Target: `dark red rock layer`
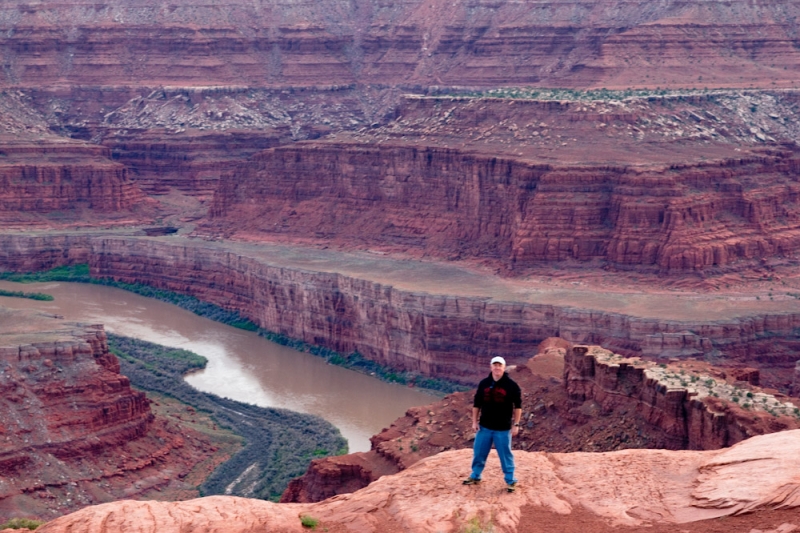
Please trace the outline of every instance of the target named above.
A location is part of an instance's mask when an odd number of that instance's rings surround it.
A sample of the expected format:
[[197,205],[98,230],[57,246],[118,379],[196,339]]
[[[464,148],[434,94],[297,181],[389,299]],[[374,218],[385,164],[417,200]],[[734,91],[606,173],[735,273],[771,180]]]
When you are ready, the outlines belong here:
[[800,58],[794,46],[797,5],[775,0],[753,4],[742,2],[685,2],[675,0],[654,5],[648,1],[552,2],[531,7],[517,2],[433,1],[406,0],[386,4],[358,1],[349,3],[228,1],[211,4],[182,2],[166,9],[153,0],[132,3],[115,0],[89,7],[79,0],[40,4],[17,0],[2,5],[0,55],[4,58],[3,83],[7,86],[98,85],[322,85],[359,83],[481,86],[541,84],[560,87],[613,86],[713,86],[792,83]]
[[551,165],[438,148],[320,143],[299,144],[264,151],[240,169],[223,177],[211,211],[213,225],[222,231],[330,239],[357,246],[419,249],[435,257],[490,258],[503,267],[521,270],[545,261],[600,260],[616,265],[675,272],[732,267],[739,261],[791,254],[800,244],[800,165],[789,151],[707,163],[639,167],[633,166]]
[[131,179],[144,191],[151,194],[164,192],[171,188],[193,195],[211,196],[218,185],[219,176],[258,151],[280,144],[281,139],[291,138],[287,127],[282,132],[240,131],[213,133],[197,133],[190,135],[176,135],[150,131],[130,132],[109,138],[104,142],[112,151],[114,160],[125,167]]
[[149,204],[139,188],[128,179],[128,171],[123,165],[112,160],[110,151],[106,148],[78,141],[67,141],[50,137],[37,140],[16,140],[6,136],[0,140],[0,151],[3,155],[0,165],[0,219],[5,227],[79,225],[90,225],[100,220],[141,219]]
[[[316,345],[322,345],[344,353],[356,351],[367,358],[398,369],[469,382],[482,375],[482,362],[494,355],[501,355],[511,362],[524,362],[542,339],[558,336],[574,342],[600,343],[621,353],[657,356],[696,356],[724,353],[727,361],[739,361],[758,368],[788,369],[794,367],[800,313],[757,315],[728,320],[683,322],[650,319],[557,306],[408,292],[375,282],[337,274],[290,269],[247,254],[209,243],[139,238],[95,238],[90,261],[92,275],[145,284],[180,292],[241,312],[262,327]],[[792,380],[789,372],[778,372],[773,376],[762,375],[764,385],[787,388]]]

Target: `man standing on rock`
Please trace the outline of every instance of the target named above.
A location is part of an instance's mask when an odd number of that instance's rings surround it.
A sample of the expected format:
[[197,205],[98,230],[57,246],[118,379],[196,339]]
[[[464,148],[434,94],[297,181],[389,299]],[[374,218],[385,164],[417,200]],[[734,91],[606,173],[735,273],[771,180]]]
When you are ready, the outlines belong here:
[[505,371],[506,365],[503,357],[493,357],[491,361],[491,374],[481,381],[475,394],[472,413],[472,427],[476,432],[472,465],[472,472],[469,478],[463,481],[463,485],[476,485],[480,483],[483,470],[490,450],[493,443],[498,453],[508,492],[516,491],[517,481],[514,477],[515,464],[511,448],[511,438],[519,433],[521,413],[521,390],[517,383],[513,381]]

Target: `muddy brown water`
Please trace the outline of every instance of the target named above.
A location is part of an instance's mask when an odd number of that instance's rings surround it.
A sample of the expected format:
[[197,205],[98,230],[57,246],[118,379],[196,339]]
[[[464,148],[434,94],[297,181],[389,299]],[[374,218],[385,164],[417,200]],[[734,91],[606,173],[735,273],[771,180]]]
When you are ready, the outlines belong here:
[[251,332],[247,332],[200,317],[173,305],[133,294],[116,288],[76,283],[38,283],[26,284],[0,282],[0,289],[51,294],[55,299],[51,303],[20,298],[0,297],[0,306],[16,309],[36,309],[60,315],[69,320],[104,324],[107,331],[169,346],[183,348],[205,356],[208,360],[207,368],[186,378],[187,382],[201,390],[240,401],[267,407],[277,407],[318,415],[335,425],[348,441],[350,452],[370,450],[369,438],[404,414],[409,407],[428,404],[435,400],[434,396],[413,388],[382,382],[372,377],[326,363],[320,358],[273,343]]

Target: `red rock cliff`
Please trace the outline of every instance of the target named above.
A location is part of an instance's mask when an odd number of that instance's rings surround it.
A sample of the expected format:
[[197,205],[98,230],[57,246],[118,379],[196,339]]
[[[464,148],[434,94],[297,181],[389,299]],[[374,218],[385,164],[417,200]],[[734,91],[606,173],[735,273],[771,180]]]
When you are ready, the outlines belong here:
[[[386,284],[337,273],[288,268],[259,249],[168,238],[107,238],[92,240],[91,275],[147,284],[187,294],[240,312],[268,330],[346,353],[356,351],[369,359],[403,370],[469,382],[482,375],[482,364],[490,355],[503,355],[509,362],[524,362],[544,338],[557,336],[580,343],[601,343],[623,354],[685,355],[723,352],[727,361],[738,360],[756,366],[793,367],[797,354],[791,346],[800,323],[800,313],[757,315],[727,320],[682,322],[652,319],[551,305],[405,291]],[[786,373],[784,381],[770,385],[787,387],[792,378]],[[760,364],[762,353],[773,355]]]
[[143,392],[131,389],[128,378],[120,374],[119,361],[109,351],[103,326],[66,322],[50,314],[0,309],[0,520],[23,516],[51,519],[93,503],[113,501],[122,498],[155,497],[162,492],[174,498],[197,496],[196,486],[228,455],[219,451],[206,436],[187,426],[179,426],[171,419],[154,415],[149,401]]
[[141,189],[149,193],[162,193],[173,188],[192,195],[212,195],[218,184],[219,176],[249,156],[265,148],[279,144],[281,136],[288,137],[287,132],[249,132],[243,131],[207,134],[177,135],[148,131],[116,136],[105,141],[112,151],[115,161],[124,166]]
[[3,332],[0,346],[2,417],[0,432],[3,436],[0,446],[0,509],[6,512],[14,508],[18,494],[39,493],[46,499],[48,486],[60,486],[77,480],[68,464],[142,438],[153,424],[153,416],[144,393],[132,390],[127,378],[119,374],[119,362],[109,352],[103,327],[62,322],[45,315],[0,309],[0,320]]
[[112,161],[110,151],[105,148],[77,141],[66,141],[53,139],[20,141],[0,138],[0,151],[4,156],[0,162],[0,219],[5,226],[89,224],[98,218],[111,219],[147,205],[139,188],[128,179],[127,170],[122,164]]
[[612,409],[616,404],[627,403],[655,429],[663,433],[671,449],[714,449],[727,447],[755,435],[800,427],[800,412],[796,405],[771,395],[744,388],[721,379],[718,373],[715,377],[697,372],[687,372],[679,368],[623,357],[598,347],[576,346],[566,353],[564,375],[565,387],[571,399],[579,401],[593,400],[606,410]]
[[46,270],[62,266],[88,263],[91,251],[91,240],[92,234],[56,233],[37,235],[18,233],[4,232],[0,237],[0,270],[15,272],[34,272]]
[[384,246],[391,249],[417,249],[438,257],[483,257],[510,269],[522,269],[545,261],[602,260],[615,265],[673,272],[735,267],[736,263],[791,253],[800,245],[800,165],[789,151],[707,163],[660,165],[557,165],[436,147],[380,146],[318,142],[271,149],[254,157],[251,163],[223,176],[211,212],[214,227],[226,233],[238,232],[333,240],[357,247]]
[[446,1],[406,0],[383,5],[364,1],[345,3],[227,1],[211,4],[184,2],[167,9],[154,0],[111,0],[88,9],[81,0],[42,3],[14,0],[2,4],[0,53],[4,59],[4,86],[101,85],[337,85],[355,83],[481,86],[541,84],[562,87],[667,86],[740,86],[791,83],[800,58],[794,47],[794,20],[798,14],[795,4],[772,0],[755,5],[744,2],[710,2],[688,3],[675,0],[654,5],[644,0],[623,2],[547,2],[534,8],[514,2]]

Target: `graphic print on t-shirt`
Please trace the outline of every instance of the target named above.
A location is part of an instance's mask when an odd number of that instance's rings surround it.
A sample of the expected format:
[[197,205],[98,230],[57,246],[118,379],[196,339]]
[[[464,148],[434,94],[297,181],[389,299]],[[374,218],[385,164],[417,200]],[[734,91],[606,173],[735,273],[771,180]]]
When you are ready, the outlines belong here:
[[483,400],[484,404],[489,403],[504,403],[506,399],[507,391],[503,388],[492,385],[484,389]]

